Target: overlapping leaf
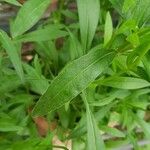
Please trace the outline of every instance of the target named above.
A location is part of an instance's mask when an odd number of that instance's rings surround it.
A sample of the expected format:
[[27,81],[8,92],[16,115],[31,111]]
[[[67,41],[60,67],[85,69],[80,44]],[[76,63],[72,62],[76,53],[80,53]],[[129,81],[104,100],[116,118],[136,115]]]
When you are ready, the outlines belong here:
[[21,59],[18,53],[17,49],[12,41],[4,31],[0,30],[0,42],[1,42],[3,47],[6,51],[11,61],[14,66],[14,68],[15,68],[18,75],[21,79],[23,82],[24,78],[23,72]]
[[67,65],[60,74],[56,77],[47,90],[44,94],[40,99],[34,109],[33,114],[34,115],[43,115],[48,113],[48,112],[56,110],[67,102],[71,100],[75,97],[83,90],[92,82],[94,81],[96,77],[102,73],[109,65],[114,57],[114,52],[109,52],[107,53],[99,49],[99,47],[94,48],[96,49],[90,51],[87,55],[85,55]]
[[121,15],[127,20],[131,20],[132,19],[136,21],[137,25],[141,26],[145,24],[149,21],[150,17],[150,13],[149,9],[150,5],[150,1],[148,0],[127,0],[123,1],[117,0],[111,0],[109,1],[113,4],[114,8],[116,8]]
[[12,36],[15,37],[22,34],[23,33],[32,27],[41,17],[47,7],[50,3],[50,0],[30,0],[26,2],[21,8],[18,13],[16,18],[13,23],[12,26],[11,33],[12,31]]
[[34,41],[38,42],[51,40],[66,36],[67,35],[69,34],[65,31],[63,31],[59,29],[61,27],[54,25],[49,25],[51,26],[47,26],[41,29],[39,29],[35,31],[33,31],[31,32],[17,37],[16,41],[23,42],[31,42],[33,41],[36,42]]
[[100,150],[98,149],[104,150],[105,148],[105,147],[104,143],[100,134],[100,130],[98,128],[94,117],[89,107],[89,105],[86,98],[86,93],[84,93],[86,92],[82,93],[82,97],[86,106],[86,114],[87,130],[87,150]]

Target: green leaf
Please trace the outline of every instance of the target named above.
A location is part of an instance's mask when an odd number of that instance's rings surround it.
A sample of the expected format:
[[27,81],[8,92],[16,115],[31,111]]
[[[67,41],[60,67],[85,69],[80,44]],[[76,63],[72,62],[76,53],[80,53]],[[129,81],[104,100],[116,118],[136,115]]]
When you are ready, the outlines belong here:
[[[58,67],[58,52],[55,46],[55,43],[52,41],[48,41],[46,42],[37,42],[36,49],[35,49],[38,54],[46,61],[54,64],[55,67]],[[57,71],[57,68],[56,69]]]
[[34,137],[26,138],[28,139],[14,141],[11,145],[11,149],[14,150],[21,150],[19,149],[23,150],[27,150],[25,149],[30,150],[47,150],[47,149],[51,150],[53,149],[50,141],[52,141],[52,137],[53,137],[51,133],[50,135],[44,138]]
[[69,139],[73,138],[77,138],[80,137],[85,134],[87,130],[86,123],[86,116],[84,113],[82,116],[81,114],[81,119],[80,120],[76,126],[71,132],[68,137]]
[[124,1],[123,0],[119,1],[121,0],[109,0],[112,4],[112,6],[120,13],[118,14],[122,14],[122,8]]
[[126,40],[128,41],[135,47],[139,46],[140,43],[138,35],[136,33],[132,33],[134,34],[129,35]]
[[105,147],[104,143],[100,134],[100,130],[99,130],[94,117],[89,107],[89,105],[87,101],[86,94],[84,91],[82,94],[82,99],[83,99],[86,106],[86,113],[87,129],[87,150],[101,150],[99,149],[104,150],[105,148]]
[[70,39],[70,54],[71,60],[73,60],[82,56],[83,55],[83,51],[81,47],[81,45],[75,35],[69,30],[68,30],[70,37],[69,41]]
[[100,128],[101,130],[106,132],[107,133],[111,134],[112,136],[119,137],[125,137],[125,134],[121,131],[115,128],[108,127],[106,126],[101,126]]
[[7,2],[8,3],[18,6],[23,6],[16,0],[0,0],[0,2],[3,1]]
[[63,128],[64,127],[66,130],[68,128],[70,119],[70,111],[68,111],[70,110],[66,111],[64,106],[62,107],[58,110],[58,114],[59,116],[60,122]]
[[141,32],[140,35],[142,35],[138,38],[140,38],[140,43],[149,42],[150,42],[150,28],[149,27],[147,28],[143,28],[143,32],[141,28]]
[[1,96],[7,93],[8,92],[10,92],[17,89],[21,84],[19,77],[16,75],[2,75],[4,76],[0,76],[0,96]]
[[13,97],[12,98],[12,102],[9,103],[8,107],[10,107],[14,105],[15,104],[23,104],[29,107],[29,105],[30,107],[32,103],[34,98],[33,96],[28,94],[23,93],[19,93]]
[[137,0],[124,0],[124,2],[122,10],[123,13],[127,12],[131,7],[135,5],[136,1]]
[[81,40],[84,51],[85,51],[90,48],[95,32],[98,24],[100,12],[100,5],[99,0],[77,0],[78,13],[79,17],[80,31],[81,36]]
[[111,102],[117,98],[119,99],[123,99],[124,98],[130,94],[130,92],[128,92],[125,90],[118,90],[114,91],[113,89],[113,91],[109,93],[109,94],[104,97],[99,98],[97,99],[99,100],[90,102],[90,105],[95,106],[102,106],[110,104]]
[[15,40],[21,42],[31,42],[35,41],[38,42],[51,40],[56,39],[62,37],[64,37],[69,34],[65,31],[60,30],[59,27],[58,25],[58,27],[55,25],[49,25],[51,26],[47,26],[42,29],[39,29],[23,35],[17,37]]
[[149,123],[145,121],[141,118],[134,114],[133,115],[133,116],[136,121],[141,127],[142,128],[144,133],[149,140],[150,138],[150,124]]
[[100,51],[99,47],[96,47],[96,48],[87,54],[75,60],[68,64],[58,76],[54,79],[49,87],[42,97],[40,99],[34,109],[33,114],[34,115],[43,115],[55,110],[74,98],[92,82],[94,81],[96,77],[102,73],[109,65],[113,59],[115,54],[112,52],[107,53],[104,51]]
[[121,89],[137,89],[141,88],[148,87],[150,86],[150,82],[147,81],[139,78],[127,77],[110,77],[108,78],[107,78],[103,80],[97,80],[96,83],[98,83],[102,85],[108,86]]
[[27,72],[26,79],[27,81],[30,85],[31,91],[32,89],[35,93],[36,92],[40,94],[43,94],[47,89],[49,85],[48,80],[45,79],[45,77],[39,74],[38,74],[37,70],[34,69],[34,68],[27,64],[24,64],[23,66],[26,72]]
[[150,78],[150,62],[149,57],[150,55],[146,56],[144,56],[142,60],[143,62],[143,64],[147,74],[148,74],[149,80]]
[[70,18],[74,20],[77,20],[78,19],[77,14],[68,9],[64,9],[66,10],[62,10],[61,12],[65,17]]
[[20,35],[25,32],[33,26],[41,17],[47,7],[50,3],[50,0],[30,0],[26,2],[21,8],[18,13],[16,18],[13,23],[12,26],[11,33],[12,31],[12,36],[15,37],[19,35]]
[[128,55],[127,62],[128,67],[131,68],[139,64],[139,63],[142,59],[146,53],[147,53],[150,48],[150,42],[146,42],[148,41],[145,42],[140,45],[134,50],[131,52],[132,53]]
[[120,0],[122,1],[118,0],[110,0],[113,5],[113,6],[121,15],[122,17],[123,15],[124,20],[135,20],[137,25],[141,27],[143,25],[144,25],[150,21],[150,14],[149,16],[150,12],[149,9],[150,5],[150,1],[148,0]]
[[[137,25],[141,26],[140,27],[148,22],[150,18],[150,14],[149,16],[150,12],[149,8],[150,6],[150,1],[148,0],[136,0],[134,5],[134,2],[131,3],[133,3],[132,6],[125,15],[126,15],[126,19],[132,19],[136,20],[137,24]],[[131,2],[131,0],[130,0],[130,4]]]
[[149,102],[139,101],[130,101],[129,104],[129,106],[131,106],[135,107],[139,109],[146,110],[147,106],[150,104]]
[[105,30],[104,35],[104,46],[106,46],[106,45],[110,40],[112,36],[113,30],[113,26],[111,17],[109,12],[107,12],[106,17],[105,25],[105,29],[104,32]]
[[0,132],[7,132],[14,131],[18,131],[22,129],[23,129],[23,128],[17,125],[16,124],[16,120],[13,118],[12,118],[8,115],[4,113],[0,113]]
[[137,25],[136,24],[135,20],[128,20],[124,22],[119,28],[120,29],[117,29],[116,33],[118,34],[122,34],[122,33],[126,35],[127,33],[127,36],[130,32],[131,34],[131,31],[134,31],[138,29]]
[[85,144],[83,140],[81,139],[73,139],[72,142],[72,150],[85,150]]
[[[80,121],[70,134],[69,137],[70,138],[75,138],[80,137],[85,133],[86,133],[87,130],[86,125],[86,117],[87,116],[83,115]],[[94,113],[94,117],[96,121],[96,122],[100,122],[107,114],[110,110],[114,104],[111,103],[110,105],[104,106],[96,112]]]
[[0,42],[1,42],[3,47],[6,51],[16,71],[22,82],[23,80],[24,82],[24,75],[22,67],[21,59],[15,46],[12,41],[4,31],[0,30]]

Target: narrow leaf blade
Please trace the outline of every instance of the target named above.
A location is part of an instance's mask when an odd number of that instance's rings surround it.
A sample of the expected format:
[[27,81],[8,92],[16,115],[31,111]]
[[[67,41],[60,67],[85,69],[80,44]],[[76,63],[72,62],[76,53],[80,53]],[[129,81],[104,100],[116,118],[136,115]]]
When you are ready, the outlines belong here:
[[77,3],[79,18],[80,32],[81,36],[81,40],[84,51],[85,50],[90,48],[94,35],[98,24],[100,11],[100,5],[99,0],[77,0]]
[[30,0],[28,1],[22,6],[17,15],[17,16],[12,25],[12,36],[15,37],[22,34],[23,33],[32,27],[40,18],[44,12],[48,5],[49,3],[50,5],[50,0]]
[[38,42],[52,40],[58,38],[63,37],[69,34],[65,31],[60,30],[59,27],[55,26],[48,26],[42,29],[39,29],[35,31],[33,31],[29,33],[19,36],[16,39],[16,41],[23,42],[34,42],[32,41]]
[[114,57],[114,52],[107,53],[105,54],[103,50],[103,52],[98,49],[100,48],[95,48],[97,49],[91,50],[88,54],[83,56],[78,59],[73,61],[65,67],[61,73],[57,76],[51,84],[48,89],[40,99],[34,109],[33,114],[34,115],[42,115],[46,114],[51,111],[53,111],[57,109],[66,103],[74,98],[82,91],[92,82],[94,81],[96,77],[102,73],[109,65]]
[[6,51],[16,71],[18,75],[23,82],[24,78],[24,75],[22,65],[21,60],[19,56],[18,52],[15,46],[11,40],[8,36],[4,31],[0,30],[0,42],[1,42],[3,47]]
[[101,136],[100,135],[100,130],[99,130],[94,117],[89,107],[89,105],[86,98],[86,94],[84,91],[82,94],[82,97],[86,106],[86,114],[87,130],[87,150],[100,150],[98,149],[104,150],[105,148],[105,146]]
[[106,16],[105,27],[104,40],[104,46],[106,46],[106,45],[110,40],[112,36],[113,30],[112,20],[109,12],[108,12]]
[[143,79],[136,78],[130,77],[111,77],[106,79],[105,79],[101,81],[99,80],[100,81],[95,81],[98,83],[102,85],[108,86],[121,89],[137,89],[141,88],[148,87],[150,86],[150,83],[147,81]]

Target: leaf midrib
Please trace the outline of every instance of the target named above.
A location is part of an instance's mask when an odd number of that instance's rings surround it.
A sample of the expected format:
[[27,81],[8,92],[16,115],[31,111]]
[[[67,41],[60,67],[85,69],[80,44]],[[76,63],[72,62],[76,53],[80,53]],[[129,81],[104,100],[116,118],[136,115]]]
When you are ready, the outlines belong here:
[[[38,9],[44,5],[45,5],[46,1],[47,0],[45,0],[38,6],[40,7],[35,7],[35,8],[32,12],[32,13],[27,15],[28,16],[32,16],[32,14]],[[21,32],[22,28],[21,29],[22,26],[20,24],[20,28],[17,30],[16,34],[14,34],[14,37],[18,36],[18,33]],[[16,21],[15,19],[14,27],[13,28],[19,27],[18,26],[17,24],[16,26]],[[25,22],[31,22],[28,17],[24,19],[28,20]],[[25,31],[23,32],[22,30],[23,34]],[[20,17],[22,17],[21,15]],[[23,16],[23,18],[24,18],[24,17]],[[35,19],[34,18],[34,20],[35,20]],[[27,29],[26,28],[26,30],[27,30]]]
[[[58,92],[52,99],[51,97],[51,100],[53,100],[62,92],[63,92],[66,87],[74,80],[79,76],[83,73],[81,72],[86,72],[84,71],[88,70],[88,68],[92,66],[94,64],[101,60],[107,56],[111,54],[113,54],[113,52],[109,52],[111,53],[108,53],[101,57],[96,60],[88,66],[83,70],[81,71],[72,79]],[[66,100],[66,99],[58,103],[62,105],[62,102],[63,104]],[[48,100],[50,99],[48,97],[47,96],[43,95],[44,96],[45,96],[44,98]],[[56,100],[55,103],[52,105],[51,106],[52,109],[56,103]],[[61,107],[60,105],[58,108]],[[71,95],[70,95],[71,97],[73,96]]]

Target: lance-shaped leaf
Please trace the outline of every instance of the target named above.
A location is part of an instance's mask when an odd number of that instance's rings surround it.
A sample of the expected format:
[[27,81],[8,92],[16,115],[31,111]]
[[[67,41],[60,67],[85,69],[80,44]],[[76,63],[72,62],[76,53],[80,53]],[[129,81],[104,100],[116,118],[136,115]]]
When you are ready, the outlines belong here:
[[4,31],[0,30],[0,43],[2,43],[2,46],[6,51],[16,71],[21,80],[23,81],[24,79],[23,71],[22,66],[21,60],[19,56],[18,52],[15,46],[12,41]]
[[109,12],[107,12],[106,16],[105,27],[104,40],[104,46],[109,42],[112,36],[113,30],[113,26],[111,17]]
[[12,36],[15,37],[22,34],[23,33],[32,27],[41,17],[47,7],[50,3],[50,0],[30,0],[28,1],[22,6],[17,15],[17,16],[12,25],[11,32],[12,32]]
[[65,67],[61,73],[55,78],[47,90],[44,94],[40,99],[34,109],[33,113],[34,117],[36,115],[44,115],[59,108],[60,107],[77,96],[80,92],[87,88],[89,84],[95,80],[95,78],[99,76],[109,65],[114,57],[114,52],[111,52],[107,53],[104,51],[100,51],[99,47],[97,47],[89,52],[89,53],[83,56],[78,59],[73,61]]
[[131,77],[110,77],[108,78],[107,78],[103,80],[99,80],[95,81],[97,83],[103,85],[112,87],[122,89],[137,89],[141,88],[148,87],[150,86],[150,82],[147,81],[143,79]]
[[82,45],[84,49],[85,51],[87,47],[89,49],[95,33],[99,19],[100,11],[100,5],[99,0],[77,0],[77,4],[79,17],[80,31],[81,35],[81,39]]
[[33,31],[23,35],[18,36],[16,39],[16,41],[23,42],[30,42],[34,41],[38,42],[51,40],[66,36],[67,35],[69,34],[66,31],[60,30],[60,27],[55,25],[50,25],[45,27],[44,28]]
[[86,114],[87,130],[87,150],[101,150],[99,149],[103,150],[105,149],[104,140],[103,142],[102,138],[100,134],[100,131],[96,123],[96,121],[89,107],[89,106],[86,96],[87,98],[86,92],[83,92],[82,95],[82,99],[83,99],[86,106]]

